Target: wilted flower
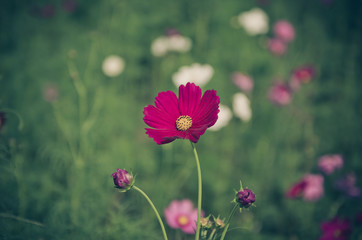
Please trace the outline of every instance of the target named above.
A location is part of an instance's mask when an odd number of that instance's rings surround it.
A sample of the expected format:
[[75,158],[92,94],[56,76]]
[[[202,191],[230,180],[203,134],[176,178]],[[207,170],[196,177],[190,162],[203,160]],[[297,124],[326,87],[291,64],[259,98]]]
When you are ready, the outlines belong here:
[[332,154],[334,155],[325,155],[319,158],[318,162],[318,166],[321,171],[328,175],[332,174],[336,169],[339,169],[343,167],[343,160],[342,156],[337,154]]
[[267,45],[268,48],[270,52],[277,56],[280,56],[285,54],[288,48],[287,44],[285,43],[281,40],[277,38],[272,38],[268,40]]
[[233,108],[234,114],[242,120],[246,122],[247,122],[250,120],[252,116],[252,112],[250,106],[250,102],[246,95],[242,93],[235,93],[233,97]]
[[209,130],[216,131],[217,131],[224,127],[228,124],[232,117],[232,111],[226,106],[221,104],[220,103],[219,108],[220,111],[218,115],[218,119],[216,122],[213,126],[209,128]]
[[175,29],[170,29],[166,31],[166,36],[161,36],[157,38],[152,42],[151,47],[151,51],[153,55],[158,57],[163,56],[169,51],[178,52],[186,52],[190,50],[192,45],[192,42],[190,38],[183,36]]
[[153,128],[146,128],[146,134],[154,140],[157,144],[163,144],[171,142],[178,138],[187,139],[195,143],[199,140],[200,136],[203,135],[206,129],[214,125],[218,118],[220,98],[216,94],[216,90],[208,90],[202,95],[201,88],[192,83],[187,83],[186,86],[182,84],[179,88],[179,99],[173,91],[160,92],[155,99],[155,106],[149,105],[144,108],[144,123]]
[[291,93],[291,91],[287,85],[281,82],[276,82],[270,89],[268,93],[268,96],[272,103],[276,104],[277,105],[286,105],[290,103],[292,98]]
[[286,195],[289,198],[293,198],[302,197],[306,201],[316,201],[322,197],[324,193],[324,186],[323,188],[324,179],[322,175],[318,174],[306,174],[302,179],[291,187],[288,191]]
[[247,92],[251,92],[254,86],[252,78],[244,74],[239,72],[236,72],[232,74],[231,78],[234,84],[241,90]]
[[357,187],[356,186],[356,178],[355,174],[351,173],[336,181],[335,186],[342,192],[343,192],[349,196],[354,197],[359,197],[361,193],[361,190]]
[[351,226],[349,221],[348,220],[344,220],[337,217],[330,221],[322,222],[320,226],[321,229],[323,233],[319,240],[344,240],[349,239],[349,235],[351,234]]
[[295,36],[295,34],[294,27],[288,21],[284,20],[278,20],[274,25],[273,30],[276,37],[286,43],[288,43],[294,40]]
[[129,190],[133,186],[134,182],[134,177],[127,171],[123,169],[116,169],[118,170],[114,173],[112,175],[114,181],[115,187],[125,191]]
[[246,188],[247,189],[241,189],[241,190],[237,192],[236,197],[236,202],[239,204],[240,208],[247,208],[251,206],[255,201],[255,195],[251,190]]
[[4,125],[6,121],[5,113],[4,112],[0,112],[0,131]]
[[201,65],[199,63],[195,63],[190,66],[184,66],[179,69],[172,77],[174,83],[177,87],[183,84],[185,85],[186,83],[191,82],[189,83],[194,83],[202,87],[208,83],[213,75],[214,71],[212,67],[209,64]]
[[50,102],[54,102],[58,97],[58,88],[53,84],[47,84],[43,89],[43,97],[45,101]]
[[[214,216],[214,223],[217,228],[223,228],[225,226],[225,222],[221,219],[219,217],[215,218]],[[254,202],[255,200],[255,195],[254,197]]]
[[[164,214],[167,222],[168,224],[171,228],[180,229],[184,232],[190,234],[196,233],[195,232],[196,228],[196,224],[198,213],[197,209],[193,207],[193,203],[189,200],[185,199],[180,201],[175,200],[171,202],[169,206],[164,210]],[[202,210],[201,215],[202,216],[204,215]]]
[[102,68],[104,74],[109,77],[115,77],[119,75],[123,72],[125,65],[125,61],[120,57],[116,55],[110,55],[103,61]]
[[207,229],[211,228],[213,224],[211,220],[210,221],[210,216],[206,217],[201,217],[200,222],[201,227],[205,229]]
[[268,17],[263,10],[262,10],[258,8],[254,8],[249,11],[241,13],[238,17],[238,21],[240,25],[244,28],[247,33],[251,35],[263,34],[268,32]]

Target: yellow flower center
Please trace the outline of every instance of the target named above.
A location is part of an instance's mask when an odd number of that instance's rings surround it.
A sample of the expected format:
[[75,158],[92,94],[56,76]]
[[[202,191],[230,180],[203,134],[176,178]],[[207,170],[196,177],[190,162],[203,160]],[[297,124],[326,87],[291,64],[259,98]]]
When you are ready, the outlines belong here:
[[185,216],[181,215],[181,216],[177,218],[179,219],[177,219],[179,224],[183,226],[188,224],[189,222],[189,218]]
[[176,121],[176,126],[177,130],[181,131],[185,131],[189,129],[192,125],[192,121],[191,117],[190,117],[186,115],[183,115],[179,117]]

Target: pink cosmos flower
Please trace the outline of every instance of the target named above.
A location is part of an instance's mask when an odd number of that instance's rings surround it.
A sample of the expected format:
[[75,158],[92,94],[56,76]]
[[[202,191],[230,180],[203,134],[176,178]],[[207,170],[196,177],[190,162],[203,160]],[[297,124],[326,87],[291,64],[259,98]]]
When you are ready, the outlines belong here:
[[306,201],[316,201],[322,197],[324,193],[324,186],[323,188],[324,179],[322,175],[318,174],[306,174],[302,179],[291,187],[288,191],[286,195],[286,197],[291,198],[304,197],[302,198]]
[[236,72],[232,74],[231,78],[234,84],[241,90],[247,92],[251,92],[254,86],[252,78],[244,74],[239,72]]
[[319,240],[344,240],[349,239],[349,236],[351,232],[351,226],[349,221],[348,220],[344,220],[337,217],[329,221],[322,222],[320,226],[321,229],[323,233]]
[[[168,224],[171,228],[180,229],[184,232],[190,234],[194,234],[196,229],[197,215],[198,215],[197,208],[194,209],[193,204],[190,200],[186,199],[179,201],[175,200],[171,202],[169,206],[164,210],[164,214],[167,222]],[[200,216],[204,216],[203,210]]]
[[287,85],[281,82],[276,82],[270,89],[268,95],[268,96],[272,103],[276,104],[277,105],[286,105],[290,103],[292,99],[291,92],[291,91]]
[[152,128],[146,128],[146,134],[154,140],[157,144],[163,144],[171,142],[178,138],[187,139],[195,143],[199,140],[200,136],[203,135],[206,129],[214,125],[218,118],[220,98],[216,94],[216,90],[208,90],[202,95],[201,88],[192,83],[187,83],[186,86],[182,84],[179,88],[179,99],[173,91],[160,92],[155,99],[155,106],[149,105],[144,108],[144,122]]
[[311,65],[303,65],[305,66],[301,66],[295,69],[294,70],[291,76],[291,81],[293,81],[293,80],[301,84],[310,82],[314,76],[316,71],[314,67]]
[[273,30],[276,37],[286,43],[288,43],[294,40],[295,37],[295,33],[294,28],[288,21],[284,20],[280,20],[274,24]]
[[318,166],[321,171],[328,175],[332,174],[336,169],[339,169],[343,167],[343,159],[341,155],[335,154],[333,155],[325,155],[319,158],[318,162]]
[[288,48],[287,44],[285,43],[281,40],[277,38],[272,38],[268,40],[267,45],[268,48],[270,52],[277,56],[280,56],[285,54]]

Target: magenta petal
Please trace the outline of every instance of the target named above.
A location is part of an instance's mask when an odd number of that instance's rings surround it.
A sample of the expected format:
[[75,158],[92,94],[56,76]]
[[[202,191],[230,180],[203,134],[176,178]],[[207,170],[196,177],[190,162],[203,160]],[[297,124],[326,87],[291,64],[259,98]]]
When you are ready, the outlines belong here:
[[197,86],[193,83],[187,83],[186,86],[182,85],[179,88],[179,108],[181,115],[187,115],[192,116],[199,106],[201,97],[201,88]]
[[168,114],[173,122],[180,116],[180,113],[178,107],[178,100],[176,94],[171,91],[168,91],[164,92],[160,92],[156,98],[155,99],[155,106],[162,111]]
[[144,117],[143,119],[145,123],[151,127],[155,128],[166,129],[173,128],[174,126],[175,120],[172,119],[170,115],[169,115],[165,112],[151,105],[147,105],[149,106],[145,107],[143,113],[144,113]]
[[180,137],[180,132],[176,130],[176,127],[173,131],[173,129],[154,129],[146,128],[146,133],[149,137],[153,138],[156,143],[160,145],[161,144],[169,143]]
[[191,116],[193,120],[193,124],[192,128],[202,128],[199,130],[204,130],[204,126],[209,127],[213,126],[217,120],[218,118],[219,107],[220,99],[216,94],[216,90],[207,90],[204,94],[201,100],[198,111],[192,116]]

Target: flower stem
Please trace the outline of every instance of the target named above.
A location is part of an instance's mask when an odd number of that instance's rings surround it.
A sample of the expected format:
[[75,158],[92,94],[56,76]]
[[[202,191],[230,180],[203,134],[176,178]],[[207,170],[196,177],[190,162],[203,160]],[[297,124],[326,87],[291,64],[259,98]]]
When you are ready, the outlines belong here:
[[221,237],[220,240],[223,240],[229,227],[230,223],[230,221],[232,217],[235,213],[236,210],[238,206],[238,204],[236,203],[233,208],[226,222],[226,225]]
[[200,230],[200,229],[201,223],[200,225],[201,213],[202,195],[202,184],[201,169],[199,160],[195,145],[195,144],[191,142],[196,161],[197,168],[198,174],[198,211],[197,226],[195,238],[195,240],[199,240]]
[[139,188],[134,185],[133,186],[132,188],[136,190],[144,196],[151,206],[155,213],[157,217],[161,227],[163,234],[165,240],[169,239],[167,237],[167,236],[164,225],[163,224],[162,220],[156,208],[150,199],[147,195],[146,193],[145,193]]

